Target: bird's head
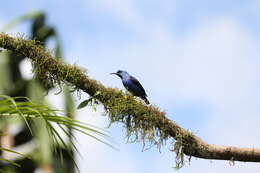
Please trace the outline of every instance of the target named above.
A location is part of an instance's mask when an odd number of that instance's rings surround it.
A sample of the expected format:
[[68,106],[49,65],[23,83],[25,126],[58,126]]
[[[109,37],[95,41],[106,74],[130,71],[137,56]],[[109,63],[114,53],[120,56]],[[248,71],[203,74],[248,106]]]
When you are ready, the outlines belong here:
[[109,73],[112,74],[119,76],[121,78],[123,78],[129,75],[126,71],[120,70],[119,70],[115,73]]

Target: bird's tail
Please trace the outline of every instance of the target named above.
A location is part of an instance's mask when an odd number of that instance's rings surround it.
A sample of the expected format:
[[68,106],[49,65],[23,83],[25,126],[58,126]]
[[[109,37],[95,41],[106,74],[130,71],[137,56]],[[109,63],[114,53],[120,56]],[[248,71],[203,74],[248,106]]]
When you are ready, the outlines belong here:
[[146,104],[150,104],[150,103],[146,97],[142,97],[142,98],[145,102]]

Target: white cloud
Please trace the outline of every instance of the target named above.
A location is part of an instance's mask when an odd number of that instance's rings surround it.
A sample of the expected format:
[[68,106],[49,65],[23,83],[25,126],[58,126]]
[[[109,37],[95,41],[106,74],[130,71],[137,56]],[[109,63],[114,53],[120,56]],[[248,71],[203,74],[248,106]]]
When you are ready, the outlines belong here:
[[[86,8],[88,13],[91,12],[93,18],[101,14],[101,18],[109,16],[116,20],[114,21],[120,21],[122,26],[125,25],[127,26],[129,30],[135,31],[141,35],[146,35],[147,31],[149,34],[149,30],[153,30],[153,25],[152,27],[153,22],[157,23],[160,21],[160,23],[165,23],[165,19],[171,18],[172,22],[175,18],[171,17],[175,15],[178,4],[176,0],[152,1],[148,1],[126,0],[122,1],[118,0],[91,0],[86,2]],[[153,17],[158,18],[153,20]]]
[[[86,2],[86,8],[87,6],[88,10],[91,10],[93,14],[104,13],[110,14],[111,15],[119,19],[126,24],[130,24],[130,25],[138,23],[139,24],[141,24],[140,17],[136,5],[135,1],[129,0],[122,1],[118,0],[107,0],[109,1],[103,0],[93,0],[95,1],[90,1]],[[90,5],[90,9],[89,7]]]

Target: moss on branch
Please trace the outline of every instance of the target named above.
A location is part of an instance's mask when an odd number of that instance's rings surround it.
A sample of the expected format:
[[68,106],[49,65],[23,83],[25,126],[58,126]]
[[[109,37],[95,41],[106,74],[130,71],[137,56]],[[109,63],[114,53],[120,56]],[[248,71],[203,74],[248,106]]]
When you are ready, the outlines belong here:
[[[75,89],[84,91],[104,106],[106,112],[110,119],[110,123],[119,122],[123,123],[126,129],[126,133],[127,139],[135,142],[140,141],[150,145],[155,145],[159,148],[169,140],[173,143],[173,150],[176,154],[176,165],[178,168],[182,166],[184,162],[184,154],[201,158],[212,159],[248,161],[255,161],[260,162],[260,150],[254,149],[254,154],[252,158],[251,149],[246,148],[246,149],[234,147],[217,147],[206,143],[188,131],[182,128],[165,116],[165,112],[161,111],[158,107],[152,105],[148,106],[137,100],[134,97],[114,88],[106,87],[97,81],[88,77],[87,73],[74,65],[66,64],[52,57],[50,52],[46,51],[34,40],[27,40],[20,37],[15,38],[1,32],[0,37],[0,47],[14,52],[29,58],[32,63],[34,71],[37,77],[49,84],[54,85],[61,85],[64,83],[70,83]],[[242,153],[236,150],[242,149]]]

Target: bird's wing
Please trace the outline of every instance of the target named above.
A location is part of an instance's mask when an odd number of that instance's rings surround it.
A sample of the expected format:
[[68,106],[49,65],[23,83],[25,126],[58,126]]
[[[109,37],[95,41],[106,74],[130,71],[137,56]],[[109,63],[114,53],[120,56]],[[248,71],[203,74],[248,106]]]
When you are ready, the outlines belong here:
[[144,89],[137,79],[132,76],[130,76],[130,80],[139,88],[140,88],[142,92],[143,92],[145,96],[147,96],[145,90]]

